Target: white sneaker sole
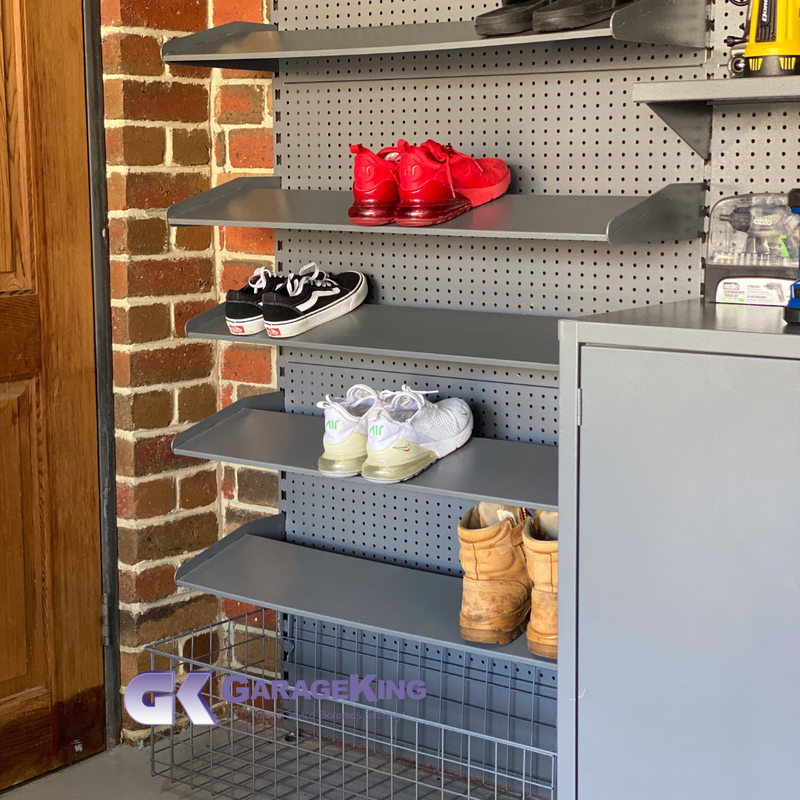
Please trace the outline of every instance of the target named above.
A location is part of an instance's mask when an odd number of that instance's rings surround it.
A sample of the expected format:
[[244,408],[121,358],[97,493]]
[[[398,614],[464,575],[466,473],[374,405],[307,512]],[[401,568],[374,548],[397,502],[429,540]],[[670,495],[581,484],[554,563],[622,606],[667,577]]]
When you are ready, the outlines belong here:
[[235,335],[251,335],[264,331],[264,325],[263,314],[258,316],[246,319],[231,319],[226,317],[226,322],[231,333]]
[[342,316],[357,308],[366,298],[368,291],[368,285],[366,279],[362,276],[359,286],[347,297],[325,308],[294,321],[278,323],[264,320],[263,326],[270,338],[288,338],[298,335]]
[[[471,423],[465,430],[451,438],[424,445],[410,445],[408,451],[409,457],[403,461],[402,455],[390,447],[382,451],[372,451],[367,448],[367,457],[361,471],[365,480],[375,483],[398,483],[413,478],[440,458],[444,457],[464,445],[471,437],[473,427]],[[399,438],[396,442],[403,441]]]

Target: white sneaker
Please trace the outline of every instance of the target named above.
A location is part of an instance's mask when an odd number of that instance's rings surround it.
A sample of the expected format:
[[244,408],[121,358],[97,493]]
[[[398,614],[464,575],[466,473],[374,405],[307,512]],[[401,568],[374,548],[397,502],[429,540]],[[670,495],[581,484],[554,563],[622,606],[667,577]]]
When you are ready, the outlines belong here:
[[457,398],[449,398],[434,404],[428,401],[423,393],[404,386],[400,392],[388,394],[368,417],[367,456],[361,470],[363,477],[373,482],[393,483],[409,479],[419,473],[439,458],[447,455],[466,443],[471,436],[473,425],[472,413],[466,402]]
[[337,398],[327,395],[325,400],[316,404],[325,410],[324,454],[318,460],[318,469],[322,474],[345,477],[358,475],[365,460],[367,452],[367,415],[381,402],[379,394],[369,386],[361,385],[353,385],[347,392],[345,398]]

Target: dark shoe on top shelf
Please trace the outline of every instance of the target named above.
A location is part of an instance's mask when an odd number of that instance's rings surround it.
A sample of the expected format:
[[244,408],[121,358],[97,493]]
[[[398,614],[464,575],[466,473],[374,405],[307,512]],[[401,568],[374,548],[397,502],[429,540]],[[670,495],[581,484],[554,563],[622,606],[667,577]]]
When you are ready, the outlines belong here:
[[475,25],[476,33],[483,36],[511,35],[531,30],[532,24],[532,12],[547,5],[550,0],[520,0],[522,1],[505,4],[501,7],[475,17]]
[[532,15],[532,28],[534,32],[554,32],[577,29],[601,22],[610,18],[616,10],[631,4],[634,0],[556,0],[540,9],[535,10]]

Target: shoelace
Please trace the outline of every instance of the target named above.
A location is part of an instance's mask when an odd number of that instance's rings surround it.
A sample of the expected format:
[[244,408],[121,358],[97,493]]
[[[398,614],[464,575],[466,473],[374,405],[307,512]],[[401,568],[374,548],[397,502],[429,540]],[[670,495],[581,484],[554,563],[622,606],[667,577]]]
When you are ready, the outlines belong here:
[[382,400],[392,399],[390,405],[393,408],[397,407],[399,400],[403,397],[410,397],[414,399],[420,408],[423,407],[426,401],[426,395],[434,394],[438,393],[438,390],[419,390],[415,389],[404,383],[399,391],[383,390],[380,396]]
[[328,286],[334,286],[335,282],[329,277],[327,273],[319,269],[315,262],[311,262],[302,268],[299,274],[290,273],[287,277],[285,286],[289,296],[296,296],[300,294],[305,286],[310,283],[314,284],[319,287]]
[[[441,147],[446,156],[444,163],[446,168],[447,175],[453,197],[456,197],[456,192],[454,186],[454,182],[451,169],[451,160],[453,156],[458,155],[457,151],[453,148],[451,144],[448,144]],[[475,163],[482,174],[484,171],[477,160],[475,159]]]
[[259,267],[254,273],[248,281],[248,285],[257,292],[267,287],[268,280],[273,276],[267,274],[266,267]]

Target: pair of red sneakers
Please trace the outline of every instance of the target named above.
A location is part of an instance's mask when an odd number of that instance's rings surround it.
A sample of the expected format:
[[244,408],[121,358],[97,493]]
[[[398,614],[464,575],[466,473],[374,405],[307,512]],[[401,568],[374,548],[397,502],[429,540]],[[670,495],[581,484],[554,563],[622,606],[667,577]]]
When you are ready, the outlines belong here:
[[402,226],[417,227],[445,222],[475,207],[501,196],[508,189],[511,175],[508,167],[501,159],[491,158],[476,159],[458,152],[449,145],[442,146],[430,139],[419,146],[413,146],[401,139],[395,147],[384,148],[376,154],[359,144],[350,147],[355,156],[354,204],[349,209],[350,222],[358,225],[375,226],[396,222]]

